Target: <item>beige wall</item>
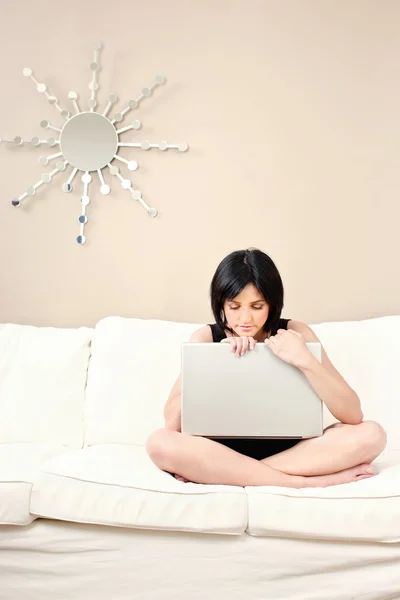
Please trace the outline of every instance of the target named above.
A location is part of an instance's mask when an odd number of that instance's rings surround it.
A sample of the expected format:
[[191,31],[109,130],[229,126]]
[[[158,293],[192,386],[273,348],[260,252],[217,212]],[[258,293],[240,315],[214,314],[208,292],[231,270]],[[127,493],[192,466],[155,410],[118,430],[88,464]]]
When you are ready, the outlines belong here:
[[112,194],[105,198],[92,186],[86,247],[76,244],[82,183],[68,196],[61,191],[64,174],[17,210],[12,208],[9,201],[38,180],[43,169],[37,161],[45,149],[0,147],[0,252],[0,321],[63,326],[92,325],[107,314],[201,322],[210,320],[208,285],[219,260],[233,249],[256,246],[271,254],[281,271],[286,289],[285,315],[312,323],[324,320],[346,320],[400,313],[399,256],[400,35],[400,2],[396,0],[118,0],[108,3],[90,0],[70,0],[65,4],[45,0],[18,0],[2,5],[0,131],[1,137],[47,135],[38,125],[42,118],[61,125],[57,113],[20,73],[26,65],[67,105],[66,95],[71,88],[79,92],[82,105],[88,97],[93,41],[100,39],[105,45],[101,59],[99,102],[104,107],[108,94],[115,91],[124,102],[133,97],[160,72],[169,79],[134,115],[144,123],[141,131],[125,138],[189,141],[190,153],[123,151],[122,156],[136,158],[141,166],[132,179],[149,204],[157,206],[160,215],[153,220],[114,182]]

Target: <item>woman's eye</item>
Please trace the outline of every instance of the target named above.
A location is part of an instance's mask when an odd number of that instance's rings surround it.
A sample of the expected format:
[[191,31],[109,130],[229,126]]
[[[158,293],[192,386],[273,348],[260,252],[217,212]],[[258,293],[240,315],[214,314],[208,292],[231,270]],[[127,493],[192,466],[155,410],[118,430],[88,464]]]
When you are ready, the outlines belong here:
[[[261,306],[256,307],[256,306],[251,307],[256,310],[262,310],[263,307]],[[232,310],[238,310],[239,308],[240,307],[236,307],[230,306],[229,309]]]

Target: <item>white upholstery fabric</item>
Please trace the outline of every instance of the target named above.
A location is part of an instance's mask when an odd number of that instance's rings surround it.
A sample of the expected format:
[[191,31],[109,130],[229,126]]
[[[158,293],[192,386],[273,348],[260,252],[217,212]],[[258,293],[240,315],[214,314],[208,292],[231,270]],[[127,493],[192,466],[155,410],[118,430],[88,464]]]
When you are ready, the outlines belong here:
[[50,457],[66,452],[66,448],[54,446],[37,444],[0,444],[0,524],[25,525],[31,523],[34,518],[30,513],[30,498],[32,483],[42,463]]
[[[320,339],[334,365],[345,379],[359,395],[364,413],[364,418],[378,421],[384,428],[388,435],[388,448],[400,449],[400,370],[399,366],[400,350],[400,316],[391,316],[357,322],[327,323],[311,326]],[[330,425],[334,420],[325,407],[324,426]]]
[[35,481],[32,492],[31,512],[36,515],[54,519],[128,527],[233,534],[242,534],[247,526],[247,501],[244,489],[240,487],[200,485],[180,482],[167,473],[161,471],[152,463],[143,447],[131,445],[108,445],[94,446],[47,461]]
[[77,329],[63,329],[6,324],[0,326],[0,443],[32,442],[37,443],[51,443],[81,447],[83,442],[83,409],[86,377],[92,330],[84,327]]
[[0,600],[295,600],[394,600],[400,598],[400,544],[389,544],[272,538],[257,538],[246,535],[238,536],[222,536],[116,528],[61,522],[39,519],[26,528],[0,527]]
[[181,364],[181,343],[188,340],[192,332],[201,325],[152,320],[128,319],[117,317],[109,317],[99,322],[95,328],[92,344],[92,355],[89,368],[86,401],[86,426],[85,445],[108,443],[133,444],[144,444],[146,439],[151,432],[164,424],[163,408],[172,387],[179,373]]
[[247,533],[257,536],[274,536],[296,538],[334,540],[350,540],[384,542],[400,542],[400,452],[388,451],[374,463],[377,473],[374,477],[347,484],[324,488],[294,489],[275,487],[247,487],[249,510],[249,521]]
[[[378,420],[388,432],[389,450],[376,464],[381,473],[374,478],[348,485],[316,490],[293,490],[285,488],[209,486],[182,483],[156,468],[147,456],[143,445],[149,433],[163,424],[163,407],[180,368],[180,347],[200,325],[113,317],[100,321],[94,333],[85,408],[85,449],[62,455],[62,445],[80,446],[82,440],[83,398],[91,329],[61,330],[15,326],[0,326],[0,441],[32,441],[46,439],[58,444],[54,451],[36,449],[34,444],[0,444],[0,520],[4,523],[30,523],[28,505],[32,481],[31,513],[49,518],[126,527],[235,534],[246,531],[255,536],[276,536],[392,542],[400,539],[400,378],[398,364],[400,353],[400,316],[353,323],[327,323],[313,326],[334,364],[360,396],[366,418]],[[326,426],[333,418],[326,415]]]
[[[143,444],[151,431],[163,425],[163,407],[180,368],[180,347],[201,324],[175,323],[164,321],[110,317],[98,322],[93,336],[92,353],[89,368],[86,407],[86,428],[85,445],[105,443]],[[388,447],[400,449],[400,370],[397,365],[400,354],[400,315],[356,322],[326,323],[312,325],[334,365],[360,396],[365,418],[379,421],[388,433]],[[324,407],[324,426],[329,425],[336,420]]]

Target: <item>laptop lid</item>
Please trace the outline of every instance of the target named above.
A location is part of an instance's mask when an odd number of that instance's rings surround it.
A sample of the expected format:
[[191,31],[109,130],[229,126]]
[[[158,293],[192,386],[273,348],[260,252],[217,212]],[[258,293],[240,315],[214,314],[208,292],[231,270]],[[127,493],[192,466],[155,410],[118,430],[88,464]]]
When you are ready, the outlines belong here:
[[[258,343],[253,350],[240,357],[235,357],[229,344],[203,343],[182,343],[182,432],[194,435],[217,438],[306,438],[322,435],[323,430],[322,417],[322,401],[301,371],[278,358],[266,344]],[[307,343],[308,348],[317,359],[321,362],[321,343]]]

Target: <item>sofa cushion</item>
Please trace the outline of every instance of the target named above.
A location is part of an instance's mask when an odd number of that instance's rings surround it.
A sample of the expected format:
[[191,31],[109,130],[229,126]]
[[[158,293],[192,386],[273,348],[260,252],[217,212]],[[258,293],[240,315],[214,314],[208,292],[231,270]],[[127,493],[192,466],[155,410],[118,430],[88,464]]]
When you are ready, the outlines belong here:
[[181,361],[181,346],[200,325],[151,320],[108,317],[98,323],[93,334],[91,359],[89,368],[85,409],[85,445],[108,443],[131,444],[144,444],[149,434],[163,425],[163,408],[173,385],[180,371]]
[[34,518],[30,513],[30,499],[32,484],[35,476],[43,462],[51,457],[67,451],[66,447],[61,447],[38,444],[0,444],[0,525],[26,525],[32,522]]
[[[400,316],[390,316],[356,322],[330,323],[319,324],[312,327],[324,346],[332,362],[346,380],[358,394],[360,398],[365,419],[376,420],[383,426],[388,436],[388,448],[400,449],[400,371],[399,367],[400,345]],[[324,426],[331,424],[334,420],[325,406]]]
[[48,461],[43,465],[33,487],[31,499],[31,512],[38,516],[68,521],[126,527],[233,534],[243,534],[247,524],[247,501],[244,489],[239,487],[202,485],[180,482],[168,474],[160,470],[152,463],[143,447],[131,445],[103,445],[90,447]]
[[277,487],[247,487],[246,492],[248,497],[249,515],[248,533],[257,536],[275,536],[292,538],[371,541],[376,542],[400,542],[400,452],[388,451],[374,462],[378,474],[373,477],[348,484],[324,488],[296,489]]
[[83,411],[85,386],[92,330],[84,327],[77,329],[64,329],[7,324],[0,326],[0,443],[32,442],[37,443],[51,443],[81,447],[83,442]]
[[[95,328],[92,345],[92,355],[89,368],[85,419],[86,423],[85,444],[116,443],[132,443],[143,444],[151,431],[163,425],[163,407],[180,369],[180,347],[200,325],[151,320],[110,317],[99,322]],[[388,433],[388,447],[400,448],[399,424],[400,420],[400,371],[397,364],[400,353],[400,315],[353,322],[322,323],[312,326],[324,345],[334,365],[360,396],[365,418],[379,421]],[[324,406],[324,427],[329,425],[336,420]]]

